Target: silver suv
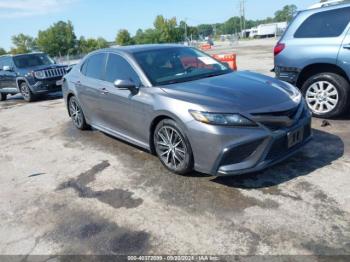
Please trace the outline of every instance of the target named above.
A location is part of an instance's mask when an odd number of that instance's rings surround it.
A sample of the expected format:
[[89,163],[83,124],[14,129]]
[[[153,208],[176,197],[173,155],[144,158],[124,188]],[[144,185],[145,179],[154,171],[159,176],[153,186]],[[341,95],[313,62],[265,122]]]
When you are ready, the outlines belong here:
[[298,13],[274,49],[275,59],[275,72],[278,79],[292,83],[301,89],[306,99],[307,104],[315,116],[327,118],[338,116],[345,112],[349,108],[350,96],[350,27],[349,23],[350,19],[350,4],[341,4],[338,5],[307,10]]

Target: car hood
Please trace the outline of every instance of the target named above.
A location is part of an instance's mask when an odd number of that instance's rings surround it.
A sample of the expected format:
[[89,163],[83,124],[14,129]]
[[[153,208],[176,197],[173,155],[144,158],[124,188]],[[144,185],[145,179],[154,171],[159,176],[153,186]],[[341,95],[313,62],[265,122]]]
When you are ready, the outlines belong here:
[[288,110],[297,106],[299,102],[292,99],[289,85],[285,83],[270,77],[250,72],[234,72],[210,78],[205,78],[199,80],[162,86],[162,90],[169,96],[173,98],[178,99],[200,105],[205,109],[212,110],[235,112],[239,112],[243,111],[251,113],[266,112],[275,112]]
[[53,65],[46,65],[36,66],[25,68],[20,68],[19,71],[23,73],[27,72],[36,71],[44,70],[49,69],[53,69],[65,67],[66,66],[62,65],[55,64]]

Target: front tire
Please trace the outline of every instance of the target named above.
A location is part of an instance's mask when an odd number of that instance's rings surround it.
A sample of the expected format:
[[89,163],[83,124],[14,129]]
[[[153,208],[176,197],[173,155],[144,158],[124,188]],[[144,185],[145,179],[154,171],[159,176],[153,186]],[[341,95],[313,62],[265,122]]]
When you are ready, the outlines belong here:
[[315,117],[326,118],[330,118],[338,116],[344,113],[347,109],[349,101],[350,86],[348,81],[343,77],[337,74],[331,73],[321,73],[311,77],[306,81],[302,87],[302,91],[305,97],[307,103],[310,109]]
[[154,147],[157,155],[161,162],[167,169],[176,174],[185,175],[193,171],[193,155],[191,147],[189,142],[185,134],[182,130],[180,126],[174,121],[169,119],[165,119],[160,122],[157,126],[155,130],[153,135]]
[[69,107],[68,105],[69,115],[70,115],[74,125],[75,125],[75,127],[81,130],[88,130],[90,127],[87,123],[83,112],[81,107],[77,99],[74,96],[69,99]]
[[0,101],[4,101],[7,100],[7,94],[5,93],[0,93]]
[[22,82],[20,85],[20,91],[25,101],[30,102],[36,101],[35,100],[35,96],[30,89],[26,82]]

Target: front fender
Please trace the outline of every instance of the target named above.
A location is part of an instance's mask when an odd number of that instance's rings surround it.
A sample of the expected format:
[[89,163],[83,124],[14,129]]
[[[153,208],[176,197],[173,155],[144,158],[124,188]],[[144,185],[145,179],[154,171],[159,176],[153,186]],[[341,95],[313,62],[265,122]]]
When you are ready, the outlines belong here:
[[20,82],[24,81],[32,92],[33,92],[33,88],[32,87],[28,81],[25,77],[17,77],[16,80],[16,87],[19,94],[21,92],[20,87]]

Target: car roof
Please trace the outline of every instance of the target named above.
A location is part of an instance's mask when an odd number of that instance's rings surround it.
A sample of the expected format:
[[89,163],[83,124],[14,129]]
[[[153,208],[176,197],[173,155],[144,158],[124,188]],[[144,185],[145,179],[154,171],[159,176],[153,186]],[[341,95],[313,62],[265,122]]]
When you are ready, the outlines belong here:
[[321,2],[314,4],[307,9],[314,9],[326,7],[331,6],[344,4],[349,3],[349,0],[330,0],[322,2]]
[[0,56],[0,58],[9,57],[18,57],[28,55],[43,54],[45,53],[41,52],[33,52],[33,53],[17,54],[16,55],[12,54],[7,54]]
[[21,54],[13,55],[13,57],[17,57],[22,56],[31,55],[44,54],[43,52],[31,52],[33,53],[29,53]]
[[147,51],[162,50],[172,48],[186,48],[186,46],[179,44],[146,44],[144,45],[135,45],[125,46],[110,48],[99,50],[100,51],[107,51],[111,52],[116,51],[124,52],[132,54]]
[[[331,5],[323,6],[315,8],[312,8],[300,11],[300,13],[316,13],[326,11],[339,9],[343,8],[350,7],[350,3],[348,2],[344,3],[332,4]],[[325,3],[327,3],[326,1]]]

